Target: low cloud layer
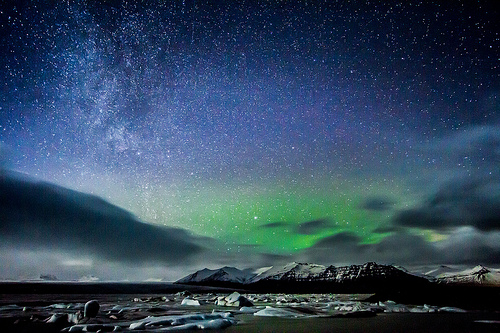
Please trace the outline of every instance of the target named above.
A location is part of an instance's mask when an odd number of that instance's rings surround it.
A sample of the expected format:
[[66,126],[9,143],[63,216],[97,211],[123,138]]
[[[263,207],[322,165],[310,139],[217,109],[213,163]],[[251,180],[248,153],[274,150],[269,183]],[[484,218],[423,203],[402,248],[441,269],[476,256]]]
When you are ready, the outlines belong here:
[[305,235],[311,235],[319,233],[324,230],[328,230],[329,229],[334,228],[334,226],[330,221],[329,219],[319,219],[317,220],[309,221],[298,224],[297,228],[297,232],[300,234]]
[[399,226],[429,229],[443,229],[464,226],[471,226],[481,230],[500,230],[500,180],[492,176],[487,177],[454,179],[441,185],[436,193],[432,194],[427,200],[416,207],[397,213],[394,218],[394,224]]
[[437,151],[445,151],[454,155],[467,155],[471,157],[480,157],[487,162],[493,162],[498,163],[500,154],[500,125],[490,125],[486,126],[476,126],[465,129],[431,144],[428,148]]
[[268,229],[277,228],[288,230],[301,235],[312,235],[320,233],[323,231],[336,228],[336,226],[328,219],[319,219],[315,220],[307,221],[296,224],[293,224],[285,222],[274,222],[263,225],[259,227]]
[[435,154],[446,161],[430,188],[436,188],[425,196],[420,203],[409,209],[403,210],[395,214],[393,221],[396,226],[441,230],[466,226],[470,226],[483,231],[491,231],[500,230],[500,126],[479,126],[469,128],[430,144],[426,147],[428,152]]
[[172,264],[187,263],[201,254],[204,250],[197,242],[197,238],[181,229],[153,225],[141,222],[130,213],[95,196],[71,190],[49,183],[32,181],[13,173],[3,172],[0,176],[0,237],[3,248],[18,248],[35,251],[40,250],[65,251],[72,254],[78,254],[82,257],[95,257],[109,261],[140,265],[151,263],[168,265]]
[[373,211],[377,211],[381,212],[390,210],[394,206],[395,202],[389,198],[384,196],[376,197],[375,196],[367,198],[361,203],[360,208],[367,210]]
[[342,264],[363,263],[369,261],[402,265],[443,264],[465,264],[470,265],[485,264],[496,265],[500,264],[500,232],[484,232],[468,227],[455,229],[445,240],[430,243],[420,236],[405,232],[398,232],[385,238],[381,242],[374,244],[362,244],[361,239],[352,233],[344,232],[323,239],[301,253],[300,260],[326,264]]

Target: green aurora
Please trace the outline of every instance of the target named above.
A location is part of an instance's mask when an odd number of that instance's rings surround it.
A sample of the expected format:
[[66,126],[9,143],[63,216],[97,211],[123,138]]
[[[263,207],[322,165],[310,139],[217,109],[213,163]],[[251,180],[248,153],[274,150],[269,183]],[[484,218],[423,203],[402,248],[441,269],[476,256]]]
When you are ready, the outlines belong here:
[[[150,196],[143,193],[140,197],[149,199],[126,204],[144,221],[180,227],[190,230],[193,234],[216,238],[233,248],[240,246],[256,246],[259,251],[278,254],[289,254],[309,247],[323,238],[342,232],[350,232],[361,238],[363,244],[376,243],[390,234],[376,231],[391,225],[390,220],[394,210],[380,211],[363,209],[362,204],[367,197],[383,195],[394,200],[399,205],[405,204],[400,200],[405,194],[402,180],[373,182],[368,186],[359,182],[336,181],[324,177],[320,180],[311,179],[306,182],[285,181],[247,184],[225,184],[207,183],[202,186],[193,184],[165,189],[160,187],[150,189],[156,193]],[[325,226],[306,234],[297,232],[300,224],[318,220],[328,221]]]

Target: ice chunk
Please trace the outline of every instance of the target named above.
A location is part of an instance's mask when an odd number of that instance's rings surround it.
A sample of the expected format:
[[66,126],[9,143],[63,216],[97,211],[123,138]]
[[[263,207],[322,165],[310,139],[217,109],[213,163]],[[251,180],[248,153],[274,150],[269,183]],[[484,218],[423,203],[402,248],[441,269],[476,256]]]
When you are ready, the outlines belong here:
[[410,312],[415,313],[429,313],[436,312],[436,308],[434,307],[432,307],[426,304],[422,305],[424,306],[416,306],[410,309]]
[[6,305],[4,306],[0,306],[0,312],[8,312],[18,310],[22,310],[23,308],[23,307],[16,305]]
[[293,311],[292,309],[288,308],[276,308],[269,306],[265,306],[267,307],[254,313],[255,316],[279,317],[288,318],[298,318],[308,316],[303,313],[301,313],[297,311]]
[[468,311],[459,308],[453,307],[442,307],[437,311],[441,312],[445,312],[460,313],[465,313]]
[[259,309],[252,307],[247,307],[243,306],[245,307],[241,307],[239,311],[242,313],[254,313],[259,311]]
[[217,318],[219,319],[203,320],[193,323],[189,323],[181,325],[171,327],[164,329],[167,330],[186,330],[199,329],[203,330],[208,329],[212,330],[213,329],[222,329],[230,326],[233,324],[229,319]]
[[238,307],[245,306],[253,306],[253,304],[250,300],[236,292],[233,293],[225,297],[221,296],[216,299],[215,305],[224,306],[234,306]]
[[401,304],[397,304],[395,305],[387,306],[384,310],[384,312],[403,313],[409,312],[409,309],[405,306]]
[[383,309],[384,312],[388,313],[395,312],[400,313],[409,312],[410,310],[405,305],[399,304],[393,301],[387,300],[389,301],[383,302],[379,302],[379,307]]
[[347,302],[336,301],[328,303],[328,307],[333,307],[335,310],[345,312],[350,312],[366,310],[366,307],[363,306],[361,302],[357,302],[349,301]]
[[75,325],[70,327],[68,331],[69,332],[113,332],[120,331],[122,330],[120,326],[118,326],[107,324],[82,324],[80,325]]
[[200,306],[200,304],[198,300],[196,300],[188,298],[184,298],[181,303],[181,305],[192,306]]
[[429,309],[426,309],[422,307],[413,307],[415,308],[411,308],[410,311],[412,313],[428,313],[429,311]]
[[97,300],[91,300],[87,302],[84,307],[84,317],[91,318],[96,317],[99,311],[100,307],[100,306]]
[[163,331],[174,330],[211,329],[222,329],[237,323],[233,318],[231,313],[213,313],[211,314],[195,314],[171,316],[149,317],[137,322],[135,322],[129,325],[129,330],[146,330],[155,329]]

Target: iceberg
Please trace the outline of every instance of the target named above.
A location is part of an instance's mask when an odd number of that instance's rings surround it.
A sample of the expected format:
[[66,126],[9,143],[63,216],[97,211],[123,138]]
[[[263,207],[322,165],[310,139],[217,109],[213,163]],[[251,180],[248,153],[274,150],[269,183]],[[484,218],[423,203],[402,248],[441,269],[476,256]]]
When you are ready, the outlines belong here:
[[200,302],[197,300],[196,300],[189,298],[184,298],[181,303],[181,305],[186,306],[200,306]]
[[467,311],[463,309],[454,307],[442,307],[438,309],[439,312],[443,312],[460,313],[466,313]]
[[265,308],[254,313],[254,316],[274,317],[289,318],[301,318],[310,317],[314,315],[312,315],[306,314],[302,312],[296,311],[290,308],[275,308],[270,306],[266,306]]
[[236,321],[231,313],[225,312],[221,312],[219,313],[215,312],[210,314],[192,314],[171,316],[149,317],[139,321],[131,323],[128,328],[131,330],[147,330],[148,332],[171,330],[214,329],[222,329],[230,326],[236,323]]
[[225,297],[223,296],[219,296],[216,301],[214,305],[223,306],[231,306],[240,307],[247,306],[245,307],[252,306],[253,306],[253,303],[245,297],[241,295],[237,292],[233,292],[233,293]]

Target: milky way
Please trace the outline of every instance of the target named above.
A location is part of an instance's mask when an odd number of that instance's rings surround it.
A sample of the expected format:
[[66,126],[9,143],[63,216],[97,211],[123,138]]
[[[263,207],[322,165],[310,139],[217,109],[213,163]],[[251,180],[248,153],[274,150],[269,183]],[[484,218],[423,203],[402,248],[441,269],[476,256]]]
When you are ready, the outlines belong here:
[[[182,228],[205,239],[204,246],[216,248],[219,258],[249,265],[296,258],[324,263],[346,263],[376,260],[402,264],[436,262],[500,264],[500,167],[499,71],[500,38],[499,13],[491,1],[442,3],[339,1],[231,1],[182,1],[108,1],[98,4],[91,1],[20,1],[0,8],[0,84],[0,156],[3,169],[23,173],[32,178],[98,196],[134,214],[141,221],[160,226]],[[415,257],[417,248],[427,255]],[[409,251],[397,251],[404,243]]]

